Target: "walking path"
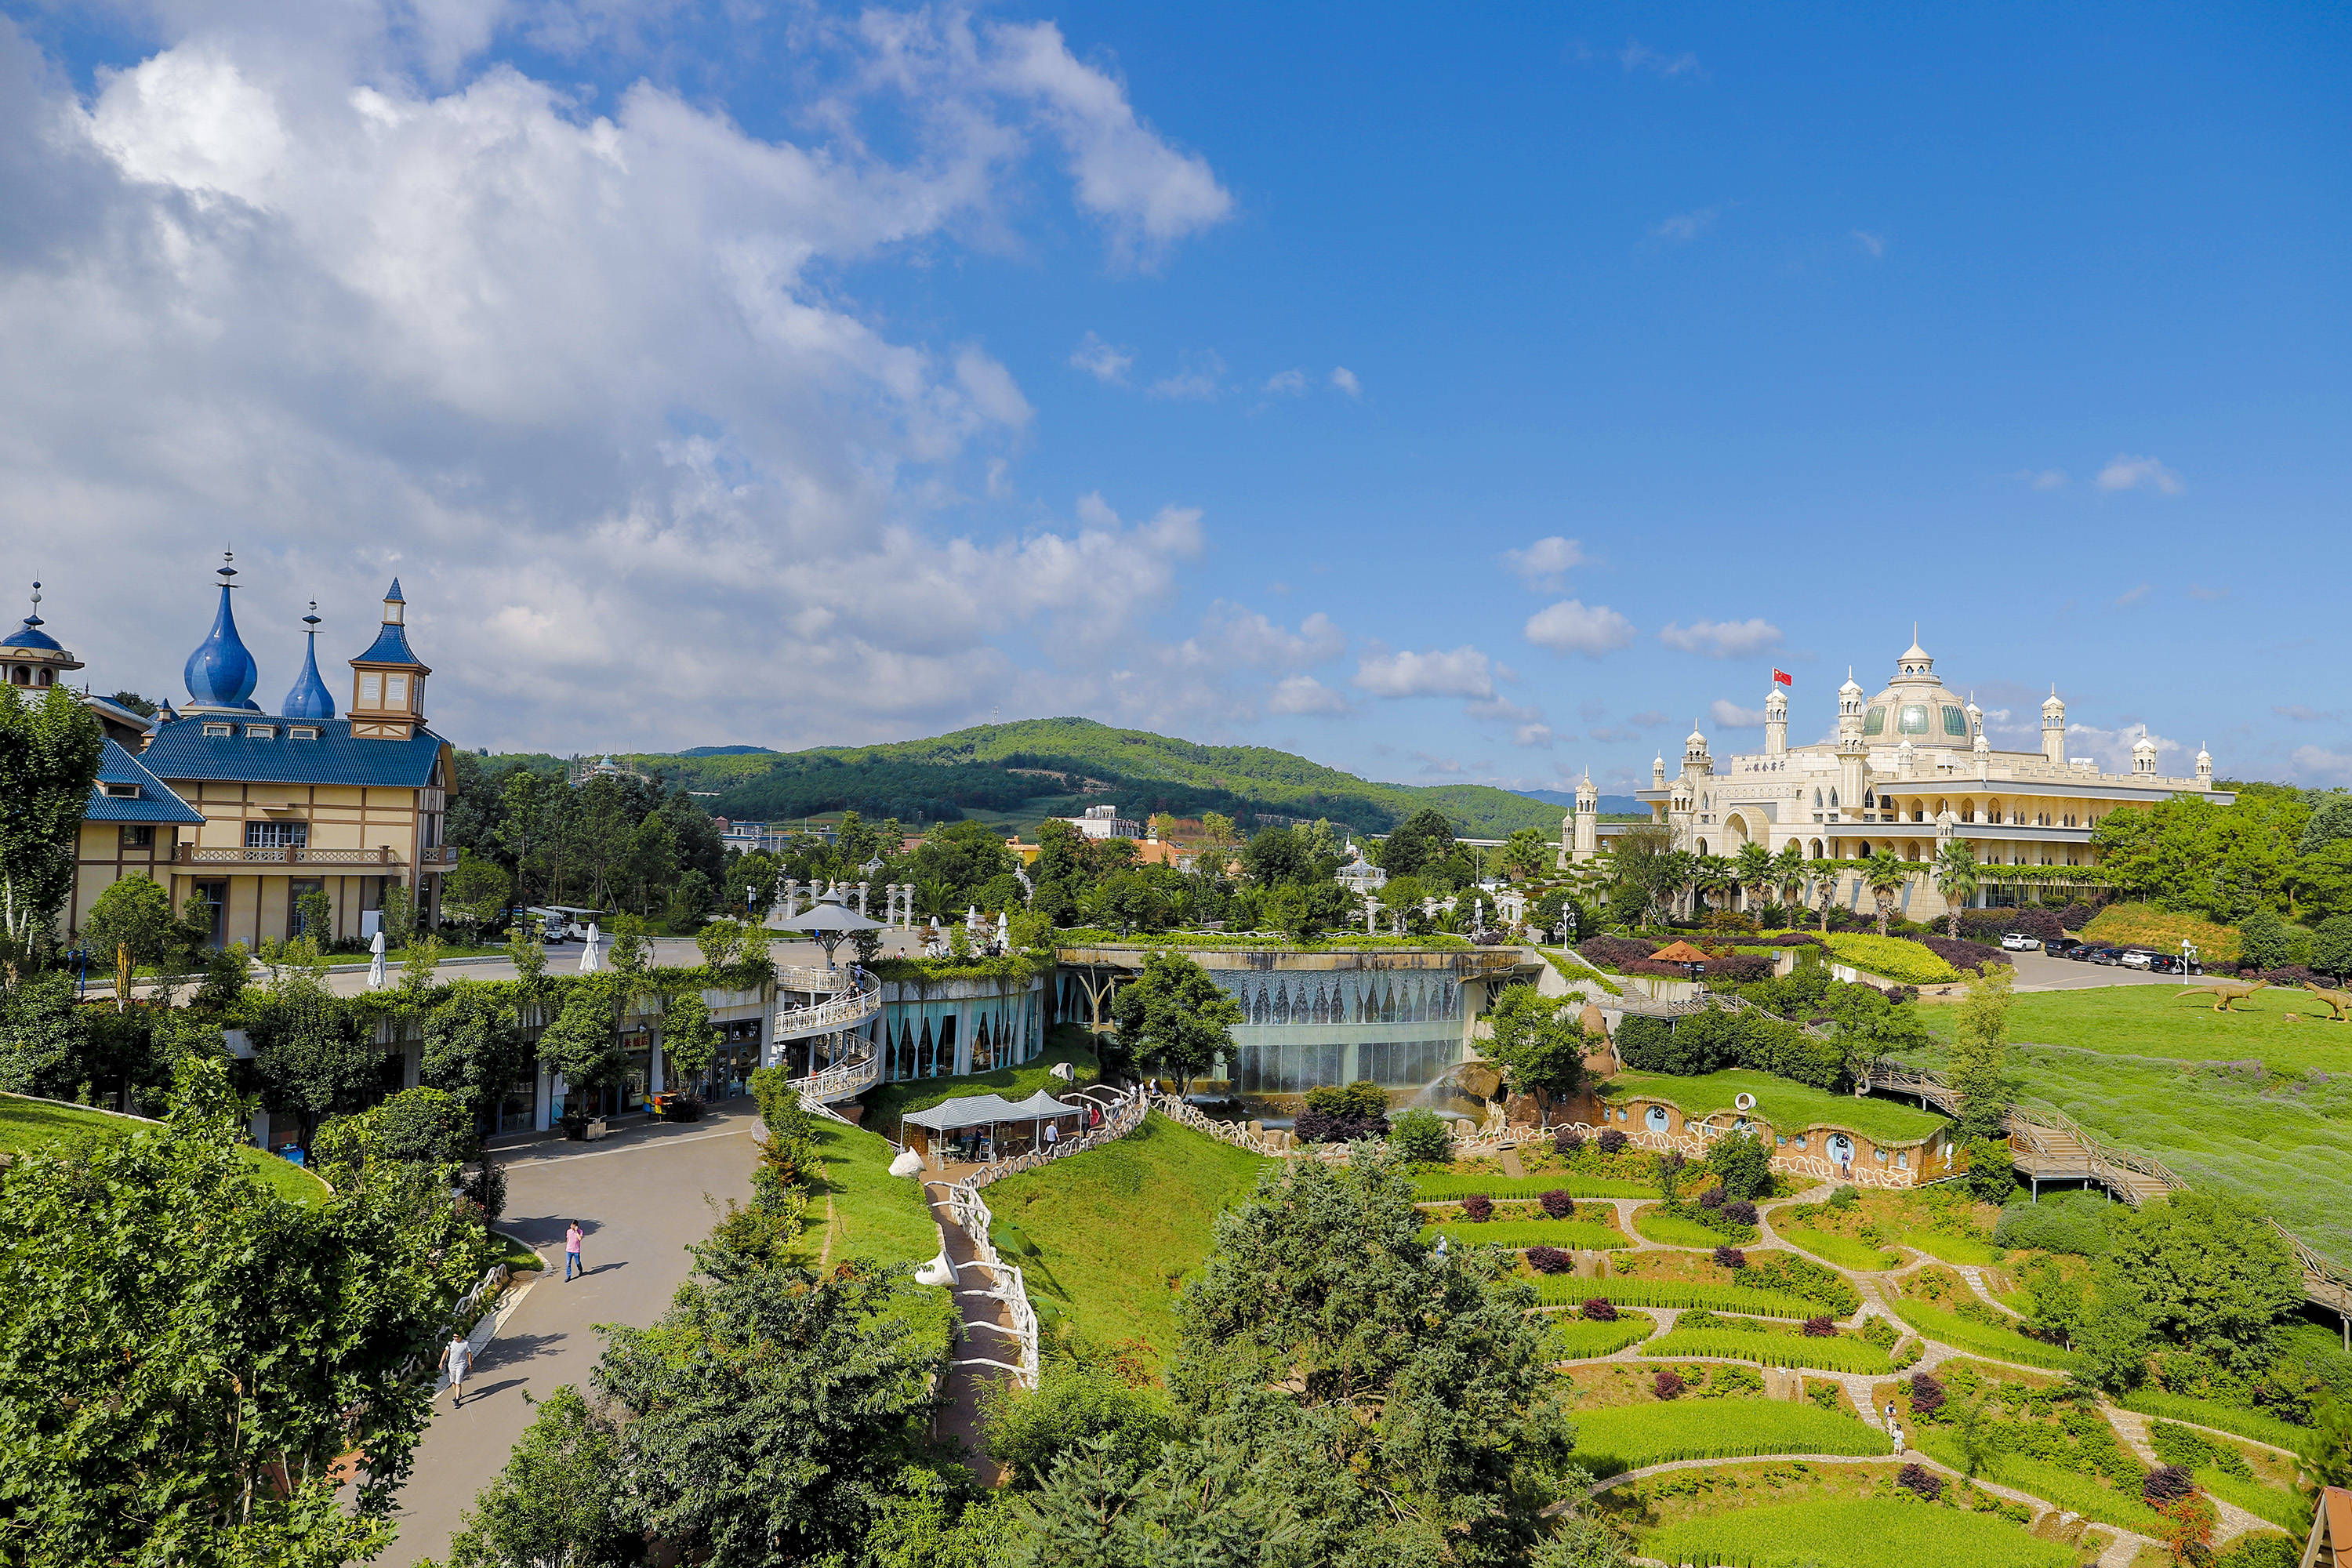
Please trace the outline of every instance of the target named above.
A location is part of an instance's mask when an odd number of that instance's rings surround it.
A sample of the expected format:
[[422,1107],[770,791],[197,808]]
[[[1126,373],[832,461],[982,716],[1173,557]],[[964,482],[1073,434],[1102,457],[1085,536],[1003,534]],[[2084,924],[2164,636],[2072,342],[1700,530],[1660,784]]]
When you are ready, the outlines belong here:
[[986,1455],[985,1409],[992,1393],[1015,1378],[1020,1345],[1009,1307],[998,1293],[998,1280],[949,1207],[948,1194],[955,1184],[982,1167],[961,1164],[947,1166],[925,1180],[925,1193],[956,1275],[953,1289],[961,1326],[961,1345],[942,1385],[943,1401],[933,1423],[933,1436],[964,1444],[975,1471],[986,1485],[1003,1482],[1007,1468]]
[[[497,1152],[509,1178],[509,1204],[499,1228],[523,1240],[553,1266],[517,1301],[478,1355],[464,1407],[453,1411],[441,1393],[400,1499],[397,1542],[378,1562],[385,1568],[405,1568],[425,1557],[446,1558],[450,1538],[479,1489],[499,1473],[534,1413],[530,1404],[566,1384],[586,1390],[604,1344],[592,1325],[605,1322],[647,1325],[665,1309],[691,1266],[686,1245],[707,1235],[713,1218],[706,1199],[748,1198],[758,1115],[749,1100],[719,1103],[701,1123],[654,1124],[590,1145],[551,1139]],[[585,1229],[584,1276],[567,1283],[562,1277],[563,1228],[575,1216]]]

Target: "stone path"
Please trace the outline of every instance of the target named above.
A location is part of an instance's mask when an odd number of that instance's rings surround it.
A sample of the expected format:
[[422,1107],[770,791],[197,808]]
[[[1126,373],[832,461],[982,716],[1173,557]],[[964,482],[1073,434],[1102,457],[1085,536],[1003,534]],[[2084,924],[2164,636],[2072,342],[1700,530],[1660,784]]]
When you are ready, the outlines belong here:
[[925,1192],[940,1233],[946,1255],[955,1270],[954,1294],[961,1327],[961,1343],[942,1387],[943,1401],[933,1421],[933,1436],[964,1445],[975,1471],[985,1485],[1000,1485],[1006,1478],[1006,1468],[988,1457],[985,1447],[985,1405],[990,1394],[1015,1377],[1020,1354],[1009,1305],[997,1294],[998,1280],[949,1207],[948,1194],[955,1183],[979,1167],[952,1164],[925,1181]]

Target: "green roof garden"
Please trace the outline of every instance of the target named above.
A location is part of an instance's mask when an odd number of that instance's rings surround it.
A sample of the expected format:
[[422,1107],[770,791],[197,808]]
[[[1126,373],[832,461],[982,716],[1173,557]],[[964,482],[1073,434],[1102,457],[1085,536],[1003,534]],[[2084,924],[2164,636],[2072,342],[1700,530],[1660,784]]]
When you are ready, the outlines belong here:
[[1757,1103],[1749,1115],[1786,1135],[1817,1125],[1844,1129],[1883,1144],[1900,1145],[1926,1141],[1947,1124],[1947,1118],[1891,1100],[1834,1093],[1761,1072],[1734,1068],[1695,1077],[1623,1070],[1598,1087],[1601,1099],[1613,1102],[1638,1096],[1673,1104],[1692,1119],[1737,1110],[1736,1097],[1743,1092],[1754,1095]]

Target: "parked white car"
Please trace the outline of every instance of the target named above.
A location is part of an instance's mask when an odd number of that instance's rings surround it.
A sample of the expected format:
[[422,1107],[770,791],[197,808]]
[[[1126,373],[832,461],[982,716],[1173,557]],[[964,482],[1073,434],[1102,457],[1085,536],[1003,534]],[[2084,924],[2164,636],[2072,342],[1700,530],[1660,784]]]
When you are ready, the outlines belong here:
[[2145,952],[2127,950],[2122,954],[2121,963],[2122,966],[2143,970],[2151,969],[2151,955]]
[[2014,952],[2040,951],[2042,944],[2040,941],[2021,931],[2011,931],[2001,936],[2000,945],[2004,950]]

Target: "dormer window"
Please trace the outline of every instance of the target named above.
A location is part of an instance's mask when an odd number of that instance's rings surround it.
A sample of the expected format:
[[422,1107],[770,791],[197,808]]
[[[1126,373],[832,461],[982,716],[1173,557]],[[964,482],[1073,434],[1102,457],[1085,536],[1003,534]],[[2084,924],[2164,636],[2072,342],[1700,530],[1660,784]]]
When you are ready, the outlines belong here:
[[362,672],[359,678],[360,706],[373,709],[380,706],[382,700],[382,676],[375,672]]
[[320,735],[320,730],[317,726],[299,725],[290,727],[289,731],[289,739],[316,741]]
[[276,725],[263,725],[248,724],[246,728],[247,738],[264,739],[275,739],[278,732]]
[[224,722],[206,722],[203,727],[203,734],[208,738],[226,738],[234,736],[234,725]]
[[137,799],[142,797],[142,787],[134,784],[102,782],[100,786],[102,795],[110,798]]

